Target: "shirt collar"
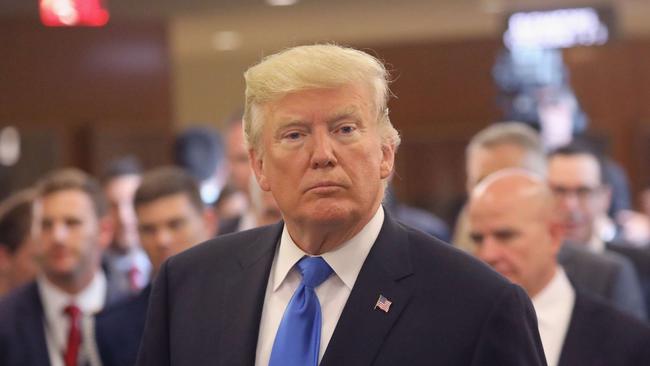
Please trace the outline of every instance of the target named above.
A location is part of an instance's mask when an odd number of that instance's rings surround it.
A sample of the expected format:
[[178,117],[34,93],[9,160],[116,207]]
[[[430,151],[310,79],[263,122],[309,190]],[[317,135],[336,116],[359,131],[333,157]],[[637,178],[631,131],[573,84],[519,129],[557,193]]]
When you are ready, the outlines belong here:
[[601,253],[605,251],[606,247],[606,245],[604,241],[594,232],[594,233],[591,238],[587,244],[587,247],[592,251],[596,253]]
[[[333,271],[343,282],[347,287],[351,290],[355,283],[362,266],[369,252],[377,238],[383,224],[384,218],[384,214],[383,207],[380,205],[376,212],[369,222],[353,237],[332,251],[322,254],[323,259],[329,264]],[[277,290],[296,263],[304,256],[309,255],[297,246],[289,234],[285,224],[284,226],[277,255],[277,261],[273,275],[273,291]]]
[[64,308],[72,303],[79,307],[82,313],[90,314],[94,314],[100,311],[104,306],[106,297],[107,281],[104,273],[101,270],[96,272],[89,285],[78,294],[72,295],[62,290],[52,283],[43,274],[38,278],[39,290],[41,296],[41,300],[45,309],[46,315],[50,319],[54,317],[61,316],[61,312]]
[[545,316],[546,312],[568,302],[574,295],[574,290],[565,272],[561,266],[557,266],[555,274],[549,284],[540,291],[537,295],[532,298],[532,301],[540,322],[546,321],[550,320]]

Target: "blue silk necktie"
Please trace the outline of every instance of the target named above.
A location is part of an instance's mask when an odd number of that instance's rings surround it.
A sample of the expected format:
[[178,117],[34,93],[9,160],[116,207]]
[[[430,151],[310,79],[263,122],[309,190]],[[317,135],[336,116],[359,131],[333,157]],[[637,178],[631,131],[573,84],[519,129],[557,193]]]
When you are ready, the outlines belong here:
[[297,264],[298,268],[302,275],[302,280],[292,297],[285,311],[276,335],[270,357],[269,366],[317,366],[320,347],[321,320],[321,306],[314,290],[331,275],[333,269],[320,257],[303,257]]

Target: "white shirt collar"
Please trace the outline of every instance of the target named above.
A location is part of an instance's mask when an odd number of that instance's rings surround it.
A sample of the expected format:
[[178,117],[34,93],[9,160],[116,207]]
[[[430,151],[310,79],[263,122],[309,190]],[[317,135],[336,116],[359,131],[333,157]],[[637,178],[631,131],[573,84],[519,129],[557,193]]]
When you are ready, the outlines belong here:
[[604,241],[594,232],[594,233],[591,238],[587,244],[587,247],[593,252],[598,253],[602,253],[606,250],[606,245]]
[[[353,237],[341,245],[333,251],[322,254],[323,259],[329,264],[333,271],[343,282],[347,287],[351,290],[355,283],[362,266],[369,252],[377,238],[383,224],[385,214],[381,205],[368,223]],[[272,275],[273,280],[272,287],[274,292],[279,288],[289,272],[293,267],[303,256],[308,255],[297,246],[289,234],[285,224],[284,226],[277,255],[277,262]]]
[[67,306],[72,303],[79,307],[82,313],[89,314],[94,314],[98,312],[103,308],[106,299],[107,281],[104,272],[100,270],[95,273],[89,285],[78,294],[72,295],[65,292],[52,283],[43,274],[38,278],[39,290],[46,316],[50,319],[61,316],[61,311]]
[[575,292],[563,269],[559,265],[553,278],[546,287],[535,296],[532,301],[538,320],[538,325],[540,336],[547,360],[549,366],[554,366],[558,364],[561,353],[572,315],[575,302]]

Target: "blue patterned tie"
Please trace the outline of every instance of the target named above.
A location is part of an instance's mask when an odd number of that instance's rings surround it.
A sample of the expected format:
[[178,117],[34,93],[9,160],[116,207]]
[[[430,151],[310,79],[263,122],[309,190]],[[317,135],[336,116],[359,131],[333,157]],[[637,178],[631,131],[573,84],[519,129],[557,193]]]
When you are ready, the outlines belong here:
[[314,290],[331,275],[333,269],[320,257],[303,257],[297,264],[302,276],[302,280],[288,304],[277,332],[270,357],[269,366],[317,366],[320,347],[321,319],[321,310],[319,301]]

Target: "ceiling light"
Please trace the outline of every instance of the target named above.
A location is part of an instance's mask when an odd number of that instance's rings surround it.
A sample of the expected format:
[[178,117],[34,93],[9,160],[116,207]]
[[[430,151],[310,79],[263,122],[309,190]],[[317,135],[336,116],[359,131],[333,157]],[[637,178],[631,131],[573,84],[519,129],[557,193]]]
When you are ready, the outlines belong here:
[[298,0],[266,0],[267,4],[273,6],[288,6],[296,4]]

